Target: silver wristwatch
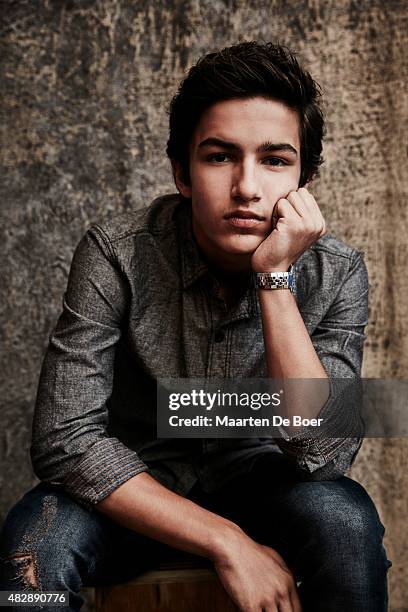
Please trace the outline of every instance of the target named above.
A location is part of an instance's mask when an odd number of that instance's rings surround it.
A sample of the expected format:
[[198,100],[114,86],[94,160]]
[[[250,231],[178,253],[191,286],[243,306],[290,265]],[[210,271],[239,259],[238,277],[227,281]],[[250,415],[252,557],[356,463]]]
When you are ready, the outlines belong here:
[[294,288],[294,279],[293,266],[292,264],[287,272],[268,272],[256,273],[256,287],[258,288],[271,290],[276,289],[288,289],[293,292]]

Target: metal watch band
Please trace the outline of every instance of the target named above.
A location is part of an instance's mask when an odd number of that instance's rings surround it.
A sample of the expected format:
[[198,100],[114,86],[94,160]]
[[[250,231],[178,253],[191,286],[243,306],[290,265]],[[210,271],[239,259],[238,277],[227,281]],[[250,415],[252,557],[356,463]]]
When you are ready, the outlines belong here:
[[294,286],[294,277],[293,268],[292,264],[287,272],[268,272],[256,273],[256,284],[257,288],[272,290],[275,289],[288,289],[293,292]]

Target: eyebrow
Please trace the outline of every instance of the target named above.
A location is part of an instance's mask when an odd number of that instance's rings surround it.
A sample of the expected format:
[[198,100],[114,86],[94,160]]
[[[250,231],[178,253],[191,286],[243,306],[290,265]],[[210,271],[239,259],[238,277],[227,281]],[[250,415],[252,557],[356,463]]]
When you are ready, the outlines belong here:
[[[259,146],[256,150],[257,153],[271,152],[282,151],[287,152],[297,157],[297,150],[293,146],[288,143],[274,143],[270,141],[266,141]],[[201,148],[213,146],[217,146],[227,150],[234,151],[239,151],[242,149],[235,143],[223,140],[219,138],[214,137],[210,137],[200,142],[197,148]]]

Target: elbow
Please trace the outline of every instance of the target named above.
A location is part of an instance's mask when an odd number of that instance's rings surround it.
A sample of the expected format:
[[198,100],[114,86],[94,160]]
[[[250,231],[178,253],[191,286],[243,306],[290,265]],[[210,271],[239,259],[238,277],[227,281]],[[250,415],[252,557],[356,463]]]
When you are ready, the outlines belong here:
[[30,447],[30,455],[32,468],[35,475],[39,480],[47,482],[53,480],[52,468],[50,469],[53,463],[52,456],[51,458],[49,453],[44,446],[33,440]]
[[319,457],[313,454],[305,456],[298,467],[300,476],[304,480],[314,481],[335,480],[345,475],[349,470],[353,464],[362,443],[362,438],[346,439],[338,440],[341,444],[336,449],[330,453],[329,457],[325,457],[319,453]]
[[305,469],[299,468],[298,471],[301,480],[306,481],[332,481],[344,476],[348,468],[344,469],[340,469],[333,460],[323,466],[313,471],[310,471]]
[[30,449],[30,456],[32,468],[35,475],[41,481],[59,485],[62,483],[69,472],[73,458],[63,446],[61,442],[57,440],[55,436],[49,434],[40,438],[33,437]]

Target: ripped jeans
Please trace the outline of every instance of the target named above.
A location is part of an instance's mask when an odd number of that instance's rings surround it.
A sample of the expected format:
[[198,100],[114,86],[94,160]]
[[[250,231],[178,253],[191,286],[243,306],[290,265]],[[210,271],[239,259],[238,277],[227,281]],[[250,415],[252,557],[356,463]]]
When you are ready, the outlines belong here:
[[[387,571],[390,566],[382,542],[384,530],[372,501],[362,486],[346,476],[334,481],[300,481],[286,457],[277,453],[268,453],[257,458],[247,476],[241,476],[217,493],[205,493],[197,482],[187,497],[204,507],[237,523],[255,540],[276,549],[286,561],[300,584],[298,590],[304,612],[383,612],[387,610]],[[25,495],[11,510],[6,520],[0,541],[0,590],[48,592],[69,591],[69,607],[19,607],[28,611],[44,610],[79,611],[82,605],[81,587],[113,584],[127,581],[171,556],[171,548],[119,525],[97,511],[85,509],[56,487],[41,483]]]

